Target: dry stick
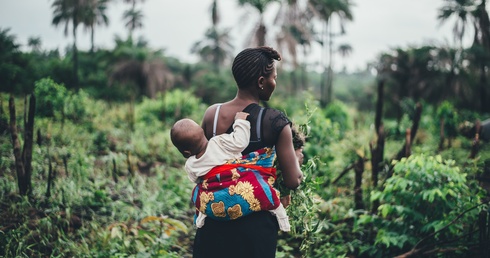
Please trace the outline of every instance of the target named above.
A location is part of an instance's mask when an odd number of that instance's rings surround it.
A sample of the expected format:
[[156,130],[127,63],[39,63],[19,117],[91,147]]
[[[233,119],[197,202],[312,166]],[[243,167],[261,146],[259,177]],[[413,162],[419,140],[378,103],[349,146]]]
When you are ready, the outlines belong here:
[[[28,127],[27,126],[27,104],[28,106],[27,101],[27,95],[25,95],[24,98],[24,112],[23,116],[24,128]],[[26,137],[26,133],[24,129],[24,140]]]
[[[409,140],[410,138],[410,142],[413,142],[416,135],[421,117],[422,111],[422,105],[419,103],[417,103],[416,106],[416,110],[415,115],[412,122],[412,127],[409,134],[410,135]],[[407,148],[406,147],[407,143],[405,143],[405,144],[396,156],[395,160],[399,160],[404,157],[408,157],[409,155],[408,156],[406,152]]]
[[[352,163],[343,170],[337,178],[333,181],[332,180],[332,184],[334,184],[338,182],[341,178],[347,174],[347,172],[353,168],[354,168],[354,165],[355,167],[357,161],[356,161]],[[366,158],[361,159],[365,162],[366,161],[368,161],[368,159]]]
[[469,157],[470,159],[474,159],[477,155],[479,151],[479,145],[480,141],[479,137],[479,133],[481,129],[481,124],[480,120],[477,120],[475,124],[476,132],[474,139],[473,139],[471,151]]
[[48,178],[46,194],[46,200],[47,202],[50,197],[50,194],[52,182],[54,177],[53,175],[53,171],[51,158],[49,149],[49,145],[47,149],[48,161]]
[[489,257],[488,254],[488,245],[487,228],[488,212],[484,211],[480,211],[479,216],[479,229],[480,227],[479,235],[479,239],[480,243],[479,246],[480,252],[482,255],[482,257]]
[[68,155],[66,154],[65,153],[62,157],[62,159],[64,166],[66,177],[69,177],[68,167],[67,165]]
[[466,210],[461,213],[454,219],[449,223],[440,229],[432,233],[425,237],[415,244],[415,245],[410,251],[398,256],[395,257],[398,258],[403,258],[410,257],[417,254],[425,248],[416,249],[421,243],[430,238],[434,236],[438,233],[444,230],[461,218],[462,216],[470,211],[475,209],[483,205],[489,204],[487,203],[489,202],[485,202],[472,207]]
[[115,158],[113,158],[113,166],[112,175],[113,179],[116,184],[118,183],[117,171],[116,162]]
[[405,146],[405,156],[408,157],[411,155],[411,146],[412,144],[410,134],[411,136],[411,129],[406,129]]
[[[378,137],[376,147],[373,148],[371,143],[370,145],[371,153],[372,179],[373,189],[376,189],[378,185],[378,177],[382,160],[383,162],[384,152],[385,136],[383,123],[382,123],[384,96],[384,80],[380,80],[378,83],[378,97],[376,105],[375,124],[375,128],[377,136]],[[376,213],[377,209],[379,206],[379,201],[377,200],[372,203],[372,213]]]
[[[372,147],[372,144],[370,144],[371,154],[372,177],[372,181],[373,189],[377,189],[378,185],[378,176],[381,169],[381,164],[383,161],[384,153],[385,137],[384,128],[383,124],[381,124],[378,132],[378,136],[377,143],[375,148]],[[373,214],[376,213],[379,206],[379,201],[377,200],[373,202],[371,211]]]
[[22,159],[21,149],[18,137],[16,123],[16,115],[14,99],[12,94],[9,99],[10,126],[10,130],[11,134],[13,149],[15,160],[15,165],[17,176],[19,191],[21,195],[25,195],[29,192],[24,182],[25,174],[24,165]]
[[352,163],[343,170],[340,174],[332,183],[333,184],[337,183],[347,172],[355,166],[355,162]]
[[[416,105],[416,110],[411,129],[407,129],[406,134],[406,141],[404,145],[393,159],[394,160],[400,160],[404,157],[407,157],[411,154],[409,154],[411,142],[413,142],[417,132],[421,116],[422,110],[422,106],[419,102]],[[391,165],[386,179],[390,178],[392,176],[394,167],[395,166]]]
[[32,175],[32,154],[34,133],[35,112],[36,100],[34,95],[32,95],[29,102],[29,109],[26,126],[25,127],[25,137],[23,150],[22,154],[25,171],[25,176],[26,182],[25,182],[28,188],[28,195],[32,189],[31,179]]
[[134,172],[131,162],[130,157],[131,159],[131,152],[129,151],[127,151],[127,160],[128,172],[132,178],[133,176],[134,178]]
[[364,209],[364,206],[362,200],[362,175],[364,171],[364,159],[360,156],[357,161],[356,160],[354,168],[355,174],[355,178],[354,195],[355,209],[359,210],[360,209]]
[[134,171],[131,164],[130,155],[130,151],[127,151],[127,161],[128,171],[130,178],[130,183],[133,184],[134,180]]
[[41,146],[42,144],[42,135],[39,127],[37,130],[37,142],[38,146]]
[[444,132],[444,120],[445,122],[444,118],[441,118],[440,121],[440,136],[439,147],[439,151],[442,151],[444,148],[445,135]]

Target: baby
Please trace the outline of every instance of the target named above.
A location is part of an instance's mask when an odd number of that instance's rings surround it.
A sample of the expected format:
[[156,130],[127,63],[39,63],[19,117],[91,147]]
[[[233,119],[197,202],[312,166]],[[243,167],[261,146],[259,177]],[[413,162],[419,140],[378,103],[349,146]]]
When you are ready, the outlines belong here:
[[[170,133],[172,142],[187,160],[185,164],[185,169],[188,175],[189,179],[195,183],[199,183],[199,178],[205,175],[213,168],[220,165],[227,164],[242,157],[242,151],[248,146],[250,137],[250,122],[246,120],[248,113],[242,112],[237,112],[233,126],[233,132],[229,134],[223,134],[215,136],[208,141],[204,134],[203,129],[194,121],[190,119],[182,119],[176,122],[173,126]],[[281,231],[290,231],[290,226],[284,205],[280,204],[277,208],[269,211],[277,217]],[[199,228],[203,226],[206,215],[199,212],[196,221],[196,226]]]

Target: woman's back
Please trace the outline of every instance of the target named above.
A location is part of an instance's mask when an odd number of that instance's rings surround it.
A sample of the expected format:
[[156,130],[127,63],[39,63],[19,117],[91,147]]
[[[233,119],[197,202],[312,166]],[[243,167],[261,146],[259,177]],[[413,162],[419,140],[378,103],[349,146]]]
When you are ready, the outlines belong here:
[[[288,118],[281,112],[275,109],[269,108],[264,108],[255,103],[252,103],[239,110],[250,114],[247,118],[251,125],[250,145],[241,153],[246,154],[264,147],[273,147],[277,142],[279,135],[284,127],[291,124]],[[224,104],[217,104],[221,106],[214,108],[214,116],[206,116],[203,122],[203,127],[207,138],[210,139],[214,134],[218,135],[222,133],[231,133],[232,130],[233,118],[230,122],[230,118],[235,109],[228,109],[228,105]]]

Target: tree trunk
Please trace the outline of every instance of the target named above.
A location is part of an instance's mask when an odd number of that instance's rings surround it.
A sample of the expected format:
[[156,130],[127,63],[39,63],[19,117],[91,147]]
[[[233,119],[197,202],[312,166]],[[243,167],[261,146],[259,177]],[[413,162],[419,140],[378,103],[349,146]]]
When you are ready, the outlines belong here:
[[323,73],[321,77],[320,86],[320,104],[322,108],[326,107],[327,103],[327,95],[326,97],[327,92],[326,87],[327,67],[325,63],[325,58],[326,54],[325,45],[326,40],[325,39],[327,34],[328,20],[327,20],[324,25],[322,33],[321,38],[324,39],[322,46],[322,48],[321,63],[324,69]]
[[481,129],[481,123],[478,119],[475,124],[476,131],[472,144],[471,151],[469,157],[470,159],[474,159],[477,155],[479,150],[480,137],[479,133]]
[[378,97],[376,105],[375,122],[375,127],[376,133],[378,133],[380,129],[383,112],[384,92],[384,80],[380,80],[378,83]]
[[91,24],[91,48],[90,52],[93,53],[94,53],[95,49],[94,40],[95,29],[93,24]]
[[[36,104],[36,100],[34,95],[31,95],[29,103],[29,109],[27,121],[25,128],[25,134],[24,145],[22,153],[22,157],[24,166],[25,178],[25,183],[28,190],[27,194],[30,194],[32,187],[31,181],[32,175],[32,153],[34,133],[35,108]],[[27,107],[24,108],[27,109]]]
[[444,148],[445,137],[444,128],[444,120],[445,122],[444,118],[441,118],[440,121],[440,134],[439,147],[439,151],[442,151]]
[[79,83],[78,72],[78,59],[77,40],[77,33],[76,33],[78,22],[76,18],[74,16],[73,25],[73,36],[74,40],[73,45],[73,69],[74,87],[78,90]]
[[486,67],[483,61],[480,65],[480,99],[481,111],[482,113],[489,112],[490,112],[490,101],[488,101],[487,92],[487,87],[488,87],[486,75]]
[[[302,66],[302,84],[301,89],[303,90],[307,90],[308,88],[308,80],[307,71],[306,67],[307,67],[306,61],[305,62]],[[303,46],[304,57],[306,60],[307,53],[307,51],[306,46]]]
[[10,96],[9,101],[10,125],[10,130],[13,148],[13,153],[14,153],[16,173],[17,177],[17,181],[19,189],[19,193],[22,195],[27,195],[30,191],[29,187],[25,181],[25,171],[22,156],[20,144],[18,137],[16,121],[16,113],[14,100],[13,96]]
[[[377,133],[378,135],[377,144],[376,142],[376,147],[373,148],[371,144],[371,156],[372,176],[372,180],[373,190],[376,190],[378,186],[378,180],[379,172],[380,172],[382,168],[382,164],[384,157],[384,151],[385,139],[384,126],[381,124]],[[372,205],[372,213],[375,214],[379,206],[379,201],[374,201]]]
[[362,197],[362,175],[364,171],[364,159],[360,156],[354,167],[355,175],[354,199],[355,203],[355,209],[364,209],[364,207]]
[[399,160],[403,157],[407,157],[411,154],[407,153],[407,149],[410,149],[411,146],[408,146],[413,142],[417,132],[419,125],[421,117],[422,111],[422,105],[419,103],[417,103],[414,117],[412,121],[412,125],[411,129],[407,129],[408,133],[408,135],[406,135],[406,140],[405,144],[398,153],[395,159]]
[[330,21],[329,26],[328,34],[329,36],[328,44],[329,50],[329,61],[328,68],[327,87],[327,104],[329,104],[332,102],[333,98],[332,93],[333,95],[333,71],[332,67],[333,59],[333,35],[331,31],[332,31],[332,24]]
[[266,28],[264,24],[263,23],[263,19],[261,18],[260,24],[258,29],[256,33],[256,37],[258,46],[265,46],[266,30]]

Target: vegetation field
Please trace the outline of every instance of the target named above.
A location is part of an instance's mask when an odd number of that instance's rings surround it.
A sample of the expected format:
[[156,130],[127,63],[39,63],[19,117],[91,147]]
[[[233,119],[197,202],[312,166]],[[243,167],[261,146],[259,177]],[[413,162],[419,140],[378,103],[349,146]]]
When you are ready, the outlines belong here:
[[[456,16],[455,45],[427,44],[387,49],[363,70],[354,73],[334,71],[334,56],[346,56],[352,49],[335,41],[344,31],[343,24],[353,20],[352,2],[347,0],[263,1],[239,0],[240,6],[247,6],[261,14],[249,46],[264,45],[267,31],[262,12],[273,2],[282,5],[275,25],[277,48],[284,56],[277,64],[277,86],[270,101],[259,104],[283,111],[306,137],[302,170],[305,177],[299,189],[290,192],[293,203],[286,209],[292,225],[291,233],[280,232],[276,257],[363,257],[490,257],[490,218],[489,213],[490,167],[490,24],[485,0],[445,1],[439,12],[441,22]],[[195,229],[193,222],[195,210],[190,201],[193,187],[183,168],[185,160],[169,140],[169,130],[176,120],[187,117],[199,122],[207,106],[232,99],[237,91],[230,68],[233,56],[227,29],[218,24],[216,0],[211,7],[212,26],[191,51],[201,59],[195,63],[187,63],[166,54],[163,49],[151,49],[143,37],[137,38],[134,33],[143,26],[140,8],[144,1],[128,0],[129,8],[123,18],[128,30],[127,37],[115,36],[113,48],[105,49],[93,45],[88,51],[77,49],[77,27],[82,26],[93,34],[96,25],[107,24],[106,10],[111,0],[79,1],[49,0],[53,11],[52,24],[72,33],[73,43],[65,51],[42,49],[40,38],[30,38],[27,47],[21,45],[9,28],[0,28],[0,257],[192,257]],[[310,45],[319,45],[325,54],[321,64],[308,63]],[[473,44],[467,47],[462,44],[465,27],[473,28]],[[342,25],[338,33],[331,22],[333,17]]]

